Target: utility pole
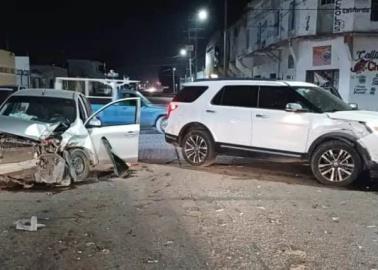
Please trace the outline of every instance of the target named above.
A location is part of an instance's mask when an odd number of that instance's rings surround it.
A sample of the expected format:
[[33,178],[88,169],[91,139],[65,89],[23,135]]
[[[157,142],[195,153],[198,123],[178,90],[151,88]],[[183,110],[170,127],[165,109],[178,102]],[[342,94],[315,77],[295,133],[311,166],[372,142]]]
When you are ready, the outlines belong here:
[[193,67],[192,58],[191,54],[192,54],[190,51],[189,62],[189,71],[190,81],[193,81],[193,69],[192,71]]
[[175,73],[176,69],[174,66],[172,69],[172,86],[173,94],[177,93],[176,92],[176,86]]
[[227,41],[228,37],[227,37],[228,19],[228,1],[226,0],[224,0],[224,38],[223,51],[224,49],[223,55],[223,59],[224,75],[226,78],[228,69],[227,56],[227,49],[228,51]]
[[198,67],[198,29],[195,29],[194,32],[195,38],[194,36],[195,42],[195,46],[194,50],[195,54],[194,59],[195,63],[194,68],[194,78],[197,79]]
[[7,31],[5,34],[5,49],[9,51],[10,49],[9,35]]

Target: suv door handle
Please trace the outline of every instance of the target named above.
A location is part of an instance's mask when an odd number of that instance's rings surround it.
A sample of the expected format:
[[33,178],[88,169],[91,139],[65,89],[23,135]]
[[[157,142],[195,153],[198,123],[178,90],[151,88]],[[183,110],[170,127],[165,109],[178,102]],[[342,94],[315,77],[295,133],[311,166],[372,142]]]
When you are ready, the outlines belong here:
[[256,118],[260,118],[264,119],[268,118],[268,116],[263,114],[256,114]]
[[212,110],[206,110],[207,113],[216,113],[216,111]]

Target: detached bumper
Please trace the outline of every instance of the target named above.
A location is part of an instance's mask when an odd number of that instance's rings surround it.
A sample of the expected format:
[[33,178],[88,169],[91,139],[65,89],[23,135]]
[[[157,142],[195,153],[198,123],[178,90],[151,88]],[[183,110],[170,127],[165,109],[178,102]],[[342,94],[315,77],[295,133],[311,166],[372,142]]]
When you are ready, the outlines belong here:
[[178,136],[173,135],[169,134],[166,133],[165,135],[165,139],[167,143],[175,145],[176,145],[180,144],[178,142]]

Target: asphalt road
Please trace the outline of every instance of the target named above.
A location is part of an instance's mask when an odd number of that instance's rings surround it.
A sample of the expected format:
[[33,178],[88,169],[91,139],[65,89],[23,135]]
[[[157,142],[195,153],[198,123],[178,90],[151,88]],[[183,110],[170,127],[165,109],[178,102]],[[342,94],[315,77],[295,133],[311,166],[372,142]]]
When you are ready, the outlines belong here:
[[[140,142],[140,155],[141,163],[134,165],[132,175],[126,179],[117,179],[108,174],[93,177],[86,182],[68,189],[54,189],[38,188],[31,190],[4,190],[0,192],[0,269],[293,269],[365,269],[370,270],[378,268],[378,204],[376,187],[371,184],[348,188],[328,188],[317,183],[311,175],[308,166],[287,159],[269,159],[259,156],[249,158],[219,157],[215,166],[203,169],[192,168],[183,162],[180,167],[174,148],[164,142],[164,137],[151,130],[143,130]],[[47,226],[36,232],[24,232],[15,230],[14,221],[35,215]]]

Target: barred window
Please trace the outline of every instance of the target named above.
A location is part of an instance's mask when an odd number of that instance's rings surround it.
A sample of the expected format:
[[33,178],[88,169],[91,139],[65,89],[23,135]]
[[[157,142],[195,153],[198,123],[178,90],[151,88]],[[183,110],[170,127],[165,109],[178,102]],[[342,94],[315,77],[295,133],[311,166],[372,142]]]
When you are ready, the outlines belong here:
[[371,21],[378,21],[378,0],[372,0],[371,7]]

